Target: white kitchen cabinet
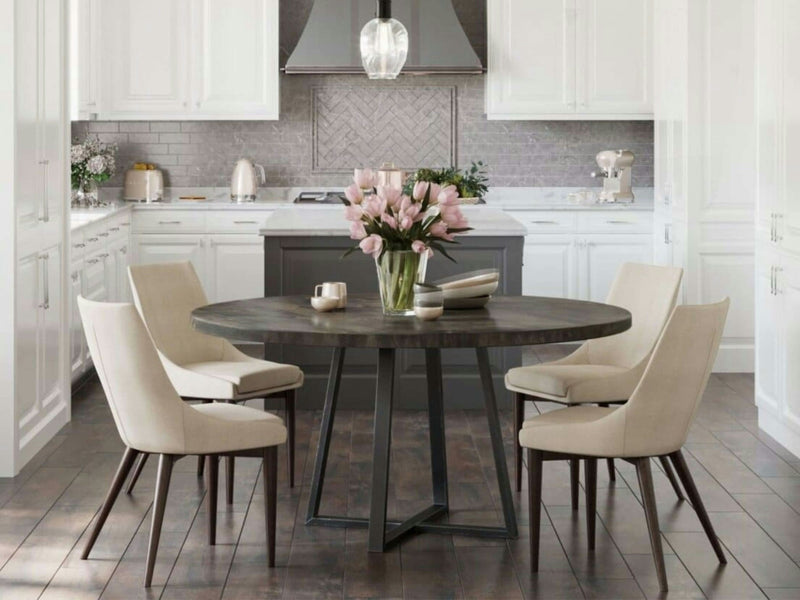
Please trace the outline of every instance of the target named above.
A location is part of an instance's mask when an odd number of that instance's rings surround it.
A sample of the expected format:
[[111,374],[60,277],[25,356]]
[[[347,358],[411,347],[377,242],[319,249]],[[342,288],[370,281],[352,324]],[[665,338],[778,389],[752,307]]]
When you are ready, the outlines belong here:
[[98,108],[98,73],[101,67],[100,34],[101,30],[100,19],[101,0],[71,0],[70,5],[70,61],[73,71],[70,83],[71,111],[70,120],[86,120],[96,115]]
[[489,119],[549,120],[554,119],[652,119],[652,0],[496,0],[487,4],[488,62],[486,82],[486,112]]
[[[101,102],[98,113],[101,118],[167,118],[189,112],[190,67],[190,5],[188,0],[105,0],[99,20],[103,61],[100,73]],[[78,73],[93,65],[78,65]]]
[[[100,119],[153,120],[258,119],[277,119],[279,115],[278,0],[103,0],[98,17],[79,14],[73,17],[73,28],[90,28],[87,40],[98,38],[101,61],[86,60],[80,50],[73,52],[73,88],[78,93],[77,105],[83,108],[95,103],[90,112]],[[96,11],[98,5],[78,4],[78,11]],[[91,85],[95,80],[98,92],[95,99],[91,99]]]
[[16,124],[17,142],[15,168],[16,182],[17,230],[20,235],[41,238],[46,235],[54,242],[61,224],[65,172],[65,134],[63,125],[65,120],[63,82],[63,38],[61,34],[64,0],[31,0],[17,3],[16,14],[17,31],[21,43],[27,46],[24,52],[16,53],[17,80],[15,87],[17,119]]
[[523,252],[523,267],[522,290],[524,295],[572,298],[577,297],[577,260],[576,243],[572,235],[530,235],[526,237]]
[[578,279],[579,285],[578,294],[579,298],[598,302],[604,302],[621,265],[627,262],[643,263],[648,264],[652,262],[652,237],[648,235],[591,234],[583,237],[579,242]]
[[208,242],[209,249],[207,271],[206,292],[211,302],[220,302],[260,297],[264,296],[264,241],[259,235],[210,235]]
[[582,114],[618,115],[623,114],[653,115],[652,76],[652,2],[647,0],[577,0],[577,66],[576,83],[577,103],[576,112]]
[[185,261],[191,261],[201,281],[206,282],[206,236],[197,234],[145,234],[133,236],[134,258],[135,264],[146,264]]
[[36,436],[43,424],[47,424],[51,416],[63,410],[66,396],[63,386],[62,333],[62,292],[61,247],[57,245],[21,258],[17,264],[16,274],[17,334],[15,342],[18,382],[15,401],[18,418],[20,441],[23,447]]
[[206,118],[279,119],[279,79],[278,34],[279,15],[277,0],[199,0],[193,4],[193,34],[196,38],[191,45],[198,50],[193,53],[193,118]]
[[84,371],[86,356],[86,345],[77,301],[78,297],[84,295],[83,284],[84,269],[82,259],[71,264],[69,274],[69,286],[68,291],[70,299],[69,328],[70,363],[71,381],[77,379]]

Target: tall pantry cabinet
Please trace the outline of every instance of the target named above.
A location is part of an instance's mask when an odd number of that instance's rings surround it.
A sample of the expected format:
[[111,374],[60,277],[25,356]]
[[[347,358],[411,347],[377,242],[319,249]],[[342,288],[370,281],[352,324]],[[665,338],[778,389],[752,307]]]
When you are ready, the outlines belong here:
[[800,313],[800,168],[800,64],[797,59],[800,54],[800,4],[795,0],[758,0],[756,13],[757,113],[757,139],[756,297],[756,396],[759,426],[795,454],[800,455]]
[[0,436],[0,477],[16,475],[24,464],[49,441],[69,419],[70,405],[66,339],[67,312],[64,274],[66,269],[67,209],[69,200],[68,167],[69,126],[66,99],[66,0],[17,0],[3,3],[0,15],[1,43],[0,76],[4,83],[0,92],[0,155],[6,168],[2,181],[4,202],[0,203],[0,277],[4,288],[0,298]]

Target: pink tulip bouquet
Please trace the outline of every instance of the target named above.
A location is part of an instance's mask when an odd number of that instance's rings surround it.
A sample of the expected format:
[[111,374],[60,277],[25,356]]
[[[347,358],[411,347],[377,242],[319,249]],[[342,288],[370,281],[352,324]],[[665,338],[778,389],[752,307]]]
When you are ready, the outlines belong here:
[[455,186],[443,186],[425,181],[416,182],[410,195],[405,195],[400,188],[374,186],[374,175],[369,169],[357,170],[356,181],[344,191],[345,216],[350,222],[350,237],[359,242],[344,255],[359,249],[375,258],[385,313],[391,314],[406,314],[413,311],[413,284],[423,278],[427,258],[433,255],[434,249],[452,261],[444,244],[457,244],[455,236],[471,230],[458,204],[459,197]]

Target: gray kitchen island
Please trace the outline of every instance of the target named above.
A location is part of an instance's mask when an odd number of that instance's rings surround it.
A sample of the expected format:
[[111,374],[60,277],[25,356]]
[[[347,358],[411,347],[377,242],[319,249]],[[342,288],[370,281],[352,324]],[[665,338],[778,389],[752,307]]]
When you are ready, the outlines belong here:
[[[348,226],[342,206],[317,206],[279,209],[269,217],[259,231],[264,238],[265,296],[312,295],[316,284],[328,281],[344,281],[349,293],[379,293],[374,260],[358,251],[343,259],[344,252],[356,243],[348,236]],[[523,246],[526,229],[520,222],[502,211],[482,206],[465,206],[463,211],[474,231],[458,237],[460,244],[447,247],[456,264],[438,253],[428,261],[427,281],[476,269],[495,268],[500,270],[500,286],[495,295],[521,295]],[[322,348],[267,344],[265,354],[267,359],[299,365],[305,373],[305,385],[298,393],[298,407],[322,409],[331,361],[331,351]],[[483,394],[474,352],[464,349],[449,349],[442,352],[445,408],[483,408]],[[341,379],[340,402],[343,408],[373,408],[375,399],[375,375],[377,367],[377,354],[367,349],[355,349],[348,353]],[[396,404],[397,408],[420,409],[427,407],[425,350],[403,350],[398,353],[396,376]],[[520,348],[493,348],[489,353],[496,393],[501,408],[510,408],[510,398],[503,388],[503,375],[510,368],[521,364]],[[386,317],[394,319],[407,319],[411,328],[416,317]]]

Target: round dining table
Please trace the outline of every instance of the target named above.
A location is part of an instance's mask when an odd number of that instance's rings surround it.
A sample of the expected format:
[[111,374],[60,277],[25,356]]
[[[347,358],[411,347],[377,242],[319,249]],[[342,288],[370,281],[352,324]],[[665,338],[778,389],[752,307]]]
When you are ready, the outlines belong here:
[[[485,308],[473,310],[448,310],[436,321],[424,321],[411,317],[384,316],[378,295],[361,294],[349,296],[347,308],[323,314],[314,310],[305,296],[268,297],[219,303],[198,308],[191,313],[194,329],[207,334],[238,341],[329,347],[333,349],[306,519],[306,524],[339,527],[368,527],[368,551],[382,552],[412,531],[501,538],[517,538],[517,526],[488,351],[489,347],[522,346],[578,341],[618,334],[631,327],[630,311],[607,304],[559,298],[508,296],[494,297]],[[504,526],[483,526],[440,522],[449,511],[441,350],[449,348],[475,348],[504,520]],[[372,479],[369,518],[319,514],[319,510],[346,348],[374,348],[378,354],[377,377],[374,412]],[[396,350],[410,348],[425,349],[431,460],[432,505],[402,521],[387,521],[387,505]]]

